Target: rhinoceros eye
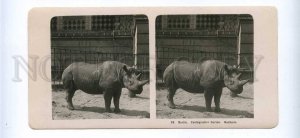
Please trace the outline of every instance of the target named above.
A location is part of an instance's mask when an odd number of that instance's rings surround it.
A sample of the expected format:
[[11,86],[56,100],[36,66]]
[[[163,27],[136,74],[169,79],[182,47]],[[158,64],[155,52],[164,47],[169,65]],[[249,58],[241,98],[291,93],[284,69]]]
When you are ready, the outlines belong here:
[[229,82],[230,85],[233,85],[234,83],[233,79],[232,81],[231,79]]
[[129,84],[132,85],[133,83],[132,79],[131,81],[130,79]]

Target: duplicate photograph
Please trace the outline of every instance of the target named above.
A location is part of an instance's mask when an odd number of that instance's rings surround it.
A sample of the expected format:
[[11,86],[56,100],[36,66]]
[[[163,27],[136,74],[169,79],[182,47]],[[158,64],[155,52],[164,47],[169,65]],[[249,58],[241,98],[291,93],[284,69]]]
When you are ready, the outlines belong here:
[[252,16],[247,14],[200,14],[198,15],[161,15],[156,18],[156,110],[157,118],[175,119],[176,118],[254,118],[254,80],[253,62],[254,58],[253,53],[254,44],[253,40],[254,34],[253,30],[254,26]]
[[51,72],[52,94],[52,120],[83,119],[103,119],[150,118],[149,107],[149,33],[148,18],[144,15],[92,15],[88,16],[59,16],[53,17],[49,23],[51,28]]

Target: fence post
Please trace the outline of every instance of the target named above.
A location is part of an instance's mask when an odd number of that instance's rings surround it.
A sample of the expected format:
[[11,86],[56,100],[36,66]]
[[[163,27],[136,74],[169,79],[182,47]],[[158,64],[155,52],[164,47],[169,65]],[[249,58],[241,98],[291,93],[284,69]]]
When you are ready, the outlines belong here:
[[237,39],[237,65],[240,65],[240,54],[241,40],[241,25],[239,25],[239,27]]
[[[56,60],[55,56],[56,58],[55,53],[55,48],[53,48],[53,69],[55,70],[50,72],[53,73],[53,74],[50,75],[52,75],[51,78],[53,75],[54,73],[54,71],[56,75],[56,71],[55,58]],[[52,79],[54,86],[55,84],[55,79]],[[52,67],[52,66],[51,65],[51,67]]]
[[134,67],[137,68],[137,47],[138,49],[137,42],[137,27],[135,23],[134,24],[134,30],[135,28],[134,32],[135,30],[133,40],[134,44],[133,42],[134,56]]
[[84,54],[84,60],[86,64],[86,55],[87,53],[85,49]]
[[70,62],[73,63],[72,54],[71,53],[71,49],[69,49]]

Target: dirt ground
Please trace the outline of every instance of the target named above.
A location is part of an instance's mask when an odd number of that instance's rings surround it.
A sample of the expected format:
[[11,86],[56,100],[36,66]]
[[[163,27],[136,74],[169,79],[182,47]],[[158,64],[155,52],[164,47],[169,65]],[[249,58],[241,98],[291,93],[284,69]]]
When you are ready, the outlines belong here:
[[[157,118],[173,118],[171,119],[180,118],[254,118],[253,88],[253,84],[248,83],[244,85],[244,91],[237,97],[232,98],[230,95],[230,91],[226,88],[223,89],[223,93],[221,99],[221,112],[217,113],[213,112],[207,112],[205,109],[205,105],[204,94],[195,94],[189,93],[181,89],[178,89],[174,97],[174,102],[176,106],[176,109],[172,109],[167,106],[167,90],[163,89],[157,90],[157,98],[156,102],[157,106],[156,105],[157,111]],[[212,100],[212,108],[214,109],[215,106]]]
[[[135,98],[128,98],[128,89],[122,89],[122,92],[120,100],[120,105],[121,113],[116,114],[114,113],[106,113],[105,108],[103,95],[93,95],[87,94],[79,90],[75,94],[73,98],[73,104],[76,110],[69,110],[67,107],[67,103],[65,99],[65,90],[61,89],[60,90],[52,91],[52,117],[54,120],[75,119],[116,119],[121,118],[119,119],[130,118],[150,118],[149,107],[149,85],[147,84],[142,88],[144,88],[143,92]],[[110,109],[114,109],[113,101]]]

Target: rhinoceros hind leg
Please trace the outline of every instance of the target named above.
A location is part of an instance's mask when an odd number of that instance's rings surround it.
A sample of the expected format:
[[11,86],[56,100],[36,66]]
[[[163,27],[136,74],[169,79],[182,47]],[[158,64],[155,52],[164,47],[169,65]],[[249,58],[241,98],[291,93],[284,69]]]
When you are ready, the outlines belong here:
[[174,103],[173,98],[175,94],[177,89],[173,88],[168,88],[168,93],[167,97],[168,101],[168,107],[172,109],[175,109],[176,107]]
[[69,110],[74,110],[74,105],[73,107],[72,99],[75,93],[76,89],[73,82],[72,81],[67,89],[66,94],[66,99],[68,106],[67,106]]
[[105,107],[105,112],[112,112],[110,107],[111,105],[112,95],[112,91],[108,89],[104,91],[104,95]]
[[212,111],[211,106],[212,98],[213,96],[211,90],[206,90],[204,94],[206,105],[206,111],[211,112]]
[[222,88],[218,89],[216,89],[214,96],[215,108],[215,112],[220,112],[221,111],[220,106],[220,100],[222,92]]
[[114,93],[113,98],[115,108],[114,111],[116,113],[120,113],[121,111],[119,107],[119,103],[121,92],[121,88],[120,90],[116,90]]

